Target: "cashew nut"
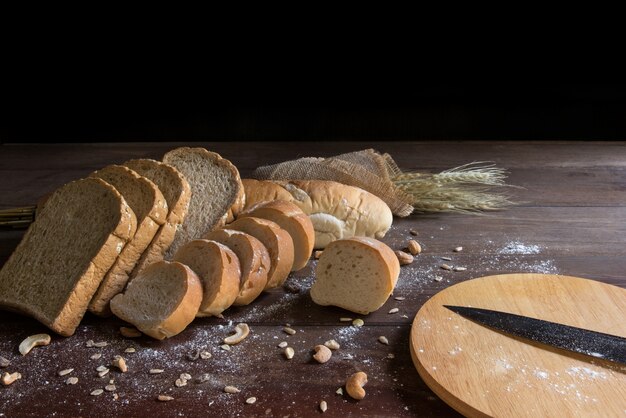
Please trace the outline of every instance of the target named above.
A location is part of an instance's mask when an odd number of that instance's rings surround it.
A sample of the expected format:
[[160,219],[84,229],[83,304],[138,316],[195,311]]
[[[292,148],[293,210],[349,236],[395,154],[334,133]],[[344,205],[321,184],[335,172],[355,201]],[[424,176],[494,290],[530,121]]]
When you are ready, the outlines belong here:
[[235,328],[235,334],[228,337],[224,339],[224,343],[231,345],[237,344],[242,341],[248,336],[249,332],[249,326],[245,323],[238,323]]
[[357,400],[360,400],[364,398],[366,394],[363,387],[367,382],[367,375],[363,372],[357,372],[348,378],[346,382],[346,388],[348,395]]
[[10,385],[11,384],[22,377],[20,373],[18,372],[11,373],[5,372],[1,378],[1,382],[6,386]]
[[19,352],[23,355],[28,354],[34,347],[38,346],[42,346],[50,344],[51,340],[50,335],[46,334],[37,334],[28,337],[20,343],[19,348]]
[[127,372],[128,370],[125,359],[123,357],[119,356],[115,356],[115,357],[112,363],[112,366],[116,367],[123,373]]
[[315,353],[313,357],[317,362],[321,363],[325,363],[331,359],[332,353],[330,349],[324,345],[318,345],[313,349],[315,349]]

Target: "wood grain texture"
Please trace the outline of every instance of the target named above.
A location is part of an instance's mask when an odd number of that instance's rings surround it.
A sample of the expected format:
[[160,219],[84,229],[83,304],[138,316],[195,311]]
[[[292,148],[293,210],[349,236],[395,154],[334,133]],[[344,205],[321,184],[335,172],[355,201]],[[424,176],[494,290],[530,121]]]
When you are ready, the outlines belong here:
[[[284,288],[270,290],[249,306],[227,309],[224,319],[211,318],[197,319],[187,330],[169,341],[157,342],[145,337],[133,341],[119,336],[120,320],[86,316],[73,338],[53,337],[52,345],[37,348],[23,358],[16,349],[24,337],[47,330],[34,320],[0,311],[0,355],[11,359],[11,365],[2,371],[19,371],[25,377],[9,387],[0,387],[0,412],[7,415],[114,416],[169,415],[196,416],[316,416],[321,399],[328,401],[329,409],[323,416],[386,417],[434,416],[459,416],[427,387],[412,364],[409,348],[410,323],[420,307],[441,290],[475,277],[508,273],[548,273],[590,278],[626,288],[626,146],[620,142],[592,142],[423,141],[419,142],[320,142],[306,149],[299,143],[226,142],[26,145],[0,145],[0,209],[31,204],[48,191],[97,169],[132,158],[160,158],[166,151],[181,145],[205,146],[234,162],[244,177],[258,166],[305,156],[327,156],[370,147],[392,154],[402,168],[436,172],[469,162],[490,160],[510,171],[510,183],[526,187],[509,191],[524,205],[484,216],[449,214],[419,214],[396,220],[384,241],[394,249],[403,249],[410,238],[418,240],[424,249],[413,264],[402,267],[395,295],[379,311],[361,317],[339,308],[315,306],[308,294],[316,262],[312,260],[306,269],[291,274]],[[358,402],[334,393],[351,373],[359,369],[368,374],[367,397]],[[218,347],[237,321],[249,323],[253,334],[228,354]],[[315,364],[310,358],[312,347],[333,337],[343,346],[326,365]],[[0,264],[4,263],[21,239],[23,231],[1,230],[0,235]],[[95,367],[110,362],[117,353],[128,357],[129,373],[110,372],[110,377],[98,378]],[[207,372],[212,380],[177,388],[173,383],[183,371],[196,378]],[[190,350],[206,347],[214,356],[206,361],[188,361],[185,356]],[[296,349],[295,361],[286,362],[276,345],[285,339]],[[75,368],[79,384],[67,386],[57,372],[67,367]],[[107,384],[113,377],[119,398],[115,401],[111,392],[92,397],[88,393]],[[340,317],[364,318],[365,326],[359,330],[339,321]],[[221,391],[224,384],[241,385],[242,393],[230,396]],[[110,343],[99,351],[84,346],[89,339]],[[466,271],[453,272],[440,269],[440,264],[468,267]],[[288,322],[299,332],[291,337],[281,331],[283,325]],[[161,392],[176,399],[165,403],[154,400]],[[130,344],[137,346],[137,357],[123,351]],[[149,368],[165,368],[163,375],[149,375]],[[252,406],[244,403],[251,395],[259,399]],[[388,337],[389,346],[377,342],[380,335]],[[104,356],[99,360],[89,359],[97,351]],[[397,314],[387,314],[394,307],[400,308]],[[462,245],[461,253],[452,251]]]
[[508,274],[480,278],[452,286],[437,294],[424,304],[413,321],[411,333],[411,355],[421,378],[442,398],[465,416],[478,417],[594,416],[620,416],[626,409],[626,367],[515,338],[485,327],[448,310],[444,305],[469,306],[507,312],[619,336],[626,337],[626,290],[595,281],[568,276],[529,274]]

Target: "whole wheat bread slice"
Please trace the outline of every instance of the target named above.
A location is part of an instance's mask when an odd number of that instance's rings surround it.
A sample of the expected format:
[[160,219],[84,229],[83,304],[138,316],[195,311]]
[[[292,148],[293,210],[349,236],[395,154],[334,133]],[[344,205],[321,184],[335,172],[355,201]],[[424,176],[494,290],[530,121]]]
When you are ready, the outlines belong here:
[[173,166],[180,171],[190,184],[192,192],[191,200],[188,212],[165,256],[169,261],[180,247],[194,239],[202,238],[205,234],[219,227],[224,225],[229,211],[233,206],[242,208],[245,197],[243,186],[237,169],[233,164],[216,153],[210,152],[203,148],[197,148],[181,147],[166,153],[162,159],[165,163]]
[[122,195],[137,217],[137,231],[122,251],[115,263],[107,273],[89,305],[89,311],[97,315],[106,316],[111,314],[109,303],[112,298],[123,290],[133,269],[148,246],[159,228],[165,221],[168,210],[167,204],[163,195],[154,183],[126,167],[118,165],[111,165],[93,173],[89,176],[100,178],[115,187]]
[[106,273],[114,263],[125,244],[135,234],[136,224],[135,216],[117,190],[100,179],[88,178],[69,183],[52,194],[16,249],[0,271],[0,308],[20,312],[33,317],[54,331],[65,336],[72,335],[86,311],[88,304]]
[[159,229],[131,273],[129,281],[133,280],[140,272],[148,266],[163,259],[165,253],[174,240],[176,229],[183,221],[187,213],[191,197],[191,190],[189,184],[182,174],[175,168],[167,164],[152,159],[133,159],[122,164],[155,183],[166,199],[169,211],[164,224]]

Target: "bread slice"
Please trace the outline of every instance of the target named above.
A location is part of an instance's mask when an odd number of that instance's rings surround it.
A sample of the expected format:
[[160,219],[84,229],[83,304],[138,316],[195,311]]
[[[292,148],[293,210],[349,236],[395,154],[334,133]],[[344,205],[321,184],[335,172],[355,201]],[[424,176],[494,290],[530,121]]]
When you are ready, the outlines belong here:
[[176,335],[185,329],[195,318],[202,300],[202,285],[200,279],[189,267],[177,262],[160,261],[146,268],[136,279],[129,283],[125,293],[116,295],[110,302],[111,309],[116,316],[132,324],[143,333],[160,340]]
[[88,304],[106,273],[114,263],[125,244],[135,234],[136,224],[135,216],[119,193],[111,186],[100,179],[88,178],[69,183],[53,193],[37,216],[35,222],[29,227],[22,240],[0,272],[0,307],[29,315],[63,336],[73,335],[86,310]]
[[306,266],[314,248],[315,238],[315,231],[310,219],[300,208],[293,203],[282,201],[273,201],[271,202],[262,202],[240,214],[240,217],[256,217],[266,219],[274,222],[289,233],[292,238],[294,246],[294,259],[292,271],[300,270]]
[[238,306],[247,305],[259,296],[264,289],[267,283],[270,266],[270,257],[268,251],[259,240],[250,235],[243,232],[227,229],[223,229],[210,232],[205,237],[205,239],[217,241],[229,247],[237,256],[241,265],[241,280],[239,293],[232,305]]
[[244,232],[258,239],[268,250],[271,261],[271,266],[268,273],[268,280],[264,290],[282,286],[289,274],[293,266],[294,256],[294,248],[293,241],[289,233],[274,222],[264,219],[252,217],[243,217],[227,225],[227,228]]
[[136,159],[127,161],[123,164],[154,183],[162,193],[167,203],[169,211],[164,224],[160,226],[157,232],[130,274],[130,280],[137,276],[141,270],[155,262],[162,260],[167,250],[173,241],[177,227],[183,222],[188,210],[191,197],[191,190],[188,182],[178,170],[167,164],[152,159]]
[[229,211],[233,207],[243,206],[245,196],[238,170],[233,164],[216,153],[210,152],[203,148],[195,148],[181,147],[164,154],[163,161],[179,170],[190,184],[192,194],[189,209],[184,221],[178,230],[173,242],[167,252],[165,258],[170,259],[181,246],[194,239],[202,238],[206,233],[224,225]]
[[313,301],[320,305],[334,305],[361,314],[367,314],[380,308],[386,301],[391,294],[396,285],[400,269],[399,262],[393,251],[385,244],[372,238],[362,237],[354,237],[346,239],[334,241],[327,246],[319,259],[315,274],[315,281],[311,287],[310,294]]
[[197,316],[217,316],[232,305],[239,294],[241,278],[241,269],[238,257],[230,248],[216,241],[199,239],[190,242],[181,247],[175,255],[173,260],[189,266],[201,279],[203,286],[203,299]]
[[100,178],[113,186],[121,193],[137,217],[137,229],[135,234],[121,252],[116,262],[105,276],[89,305],[89,311],[97,315],[104,316],[110,315],[109,303],[112,298],[123,290],[133,269],[148,246],[159,228],[165,221],[168,210],[164,196],[153,183],[127,167],[116,165],[111,165],[93,173],[89,176]]

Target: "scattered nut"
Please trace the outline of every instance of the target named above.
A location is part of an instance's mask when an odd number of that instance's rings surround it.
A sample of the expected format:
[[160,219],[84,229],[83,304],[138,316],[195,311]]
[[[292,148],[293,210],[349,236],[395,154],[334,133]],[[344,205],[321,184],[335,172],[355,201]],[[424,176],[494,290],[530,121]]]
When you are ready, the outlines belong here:
[[367,382],[367,375],[363,372],[357,372],[348,378],[346,382],[346,389],[349,396],[356,400],[360,400],[364,398],[366,394],[363,387]]
[[46,334],[36,334],[31,336],[30,336],[25,339],[20,343],[19,347],[19,351],[23,356],[29,353],[34,347],[38,346],[42,346],[49,345],[51,341],[50,335]]
[[340,348],[340,344],[336,341],[333,339],[330,340],[325,342],[324,345],[330,349],[333,350],[337,350]]
[[341,387],[339,387],[336,391],[335,393],[339,395],[343,395],[343,388]]
[[288,343],[285,341],[283,341],[279,343],[278,346],[280,348],[284,348],[288,346]]
[[231,346],[227,344],[224,344],[220,346],[220,348],[226,351],[231,351]]
[[331,359],[332,353],[330,349],[327,346],[323,345],[318,345],[314,347],[315,353],[312,357],[319,363],[325,363]]
[[149,374],[159,374],[164,372],[164,369],[150,369],[149,372]]
[[94,346],[94,341],[92,340],[88,340],[86,343],[86,347],[90,348]]
[[466,271],[468,269],[465,267],[458,266],[453,268],[453,270],[456,272]]
[[98,396],[102,394],[105,391],[102,389],[96,389],[94,390],[89,394],[93,396]]
[[457,247],[456,247],[452,250],[455,252],[461,252],[463,249],[463,247],[459,246]]
[[416,241],[414,240],[410,240],[408,243],[407,248],[412,255],[417,255],[421,253],[422,251],[421,245]]
[[396,250],[395,253],[397,257],[400,264],[401,265],[406,265],[410,264],[414,261],[414,257],[412,255],[405,252],[404,251]]
[[96,368],[97,373],[98,372],[101,372],[109,369],[106,366],[102,365],[101,365]]
[[102,355],[101,353],[96,353],[91,356],[90,355],[90,359],[95,360],[101,359]]
[[245,404],[254,404],[256,402],[257,398],[255,397],[250,397],[248,398],[247,398],[245,402],[247,403]]
[[108,344],[107,342],[103,341],[101,342],[93,343],[93,347],[101,348],[107,346]]
[[113,394],[113,399],[116,400],[119,398],[118,394],[116,393]]
[[125,349],[124,352],[129,353],[135,353],[136,351],[137,350],[133,347],[129,347]]
[[321,412],[325,413],[328,407],[326,401],[322,400],[319,405]]
[[117,368],[123,373],[127,372],[128,370],[125,359],[123,357],[119,356],[115,356],[115,357],[112,363],[112,366]]
[[293,358],[295,353],[293,348],[289,347],[286,347],[284,350],[284,356],[289,360]]
[[109,373],[110,369],[106,368],[105,369],[105,370],[100,371],[98,374],[98,376],[102,378],[103,377]]
[[196,349],[191,351],[186,354],[186,358],[190,361],[195,361],[199,358],[200,354],[200,350]]
[[133,327],[126,327],[122,326],[121,328],[120,326],[120,332],[123,337],[130,338],[134,338],[141,337],[142,333],[137,329]]
[[340,320],[338,321],[343,322],[350,322],[354,319],[346,317],[342,317],[338,319]]
[[389,345],[389,343],[388,339],[384,336],[379,336],[378,341],[382,343],[382,344]]
[[452,267],[450,265],[446,264],[443,264],[439,266],[441,267],[439,268],[450,271],[451,269],[452,271]]
[[228,337],[224,339],[224,343],[231,345],[237,344],[244,340],[249,334],[249,326],[245,323],[238,323],[235,328],[235,334]]
[[223,390],[227,393],[233,394],[241,392],[237,387],[233,386],[225,386]]
[[318,250],[314,252],[314,257],[315,259],[319,259],[321,256],[323,252],[323,250]]
[[352,325],[356,327],[362,327],[364,325],[364,321],[362,319],[358,318],[352,321]]
[[77,377],[70,377],[64,382],[68,385],[74,385],[79,382]]
[[59,377],[60,376],[64,376],[71,373],[75,369],[71,368],[68,368],[70,369],[65,369],[58,372]]
[[439,276],[435,276],[434,279],[437,282],[441,282],[443,279],[443,277]]
[[17,372],[11,373],[6,372],[2,375],[1,382],[6,386],[10,385],[13,383],[17,380],[21,379],[22,377],[21,373]]
[[111,392],[116,390],[116,386],[114,384],[110,384],[106,386],[105,385],[105,390]]
[[166,402],[174,400],[175,399],[171,396],[165,395],[158,395],[157,400],[162,402]]
[[390,309],[388,313],[391,314],[397,313],[399,310],[399,308],[393,308],[391,309]]
[[201,351],[199,355],[200,355],[200,358],[204,360],[206,359],[210,359],[212,356],[212,354],[208,351],[204,350],[206,351]]
[[10,360],[2,356],[0,356],[0,368],[5,368],[9,366],[10,364]]
[[178,387],[182,387],[187,385],[187,380],[183,379],[177,379],[175,382],[175,386]]
[[297,331],[292,328],[288,327],[284,327],[283,330],[286,333],[290,335],[294,335],[296,332]]

